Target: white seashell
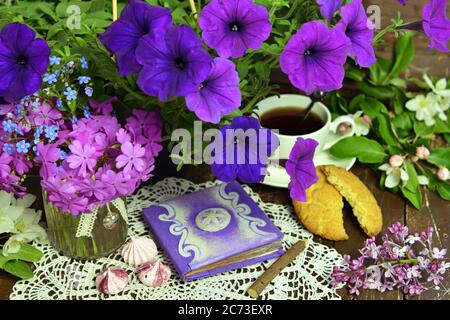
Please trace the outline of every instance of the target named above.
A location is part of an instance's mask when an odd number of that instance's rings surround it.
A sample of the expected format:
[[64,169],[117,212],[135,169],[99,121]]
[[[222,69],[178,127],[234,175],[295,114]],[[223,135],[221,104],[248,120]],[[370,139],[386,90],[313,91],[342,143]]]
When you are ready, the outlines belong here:
[[122,257],[126,263],[132,266],[138,266],[142,264],[156,259],[157,252],[157,248],[153,240],[147,237],[136,237],[138,238],[133,238],[123,247],[122,252]]
[[99,291],[105,294],[110,295],[119,293],[123,291],[126,287],[128,283],[128,276],[127,272],[123,269],[119,267],[111,267],[105,269],[98,274],[96,278],[96,286]]
[[149,262],[143,264],[139,266],[137,273],[139,279],[144,285],[154,287],[160,286],[169,280],[171,273],[170,268],[159,260],[155,261]]

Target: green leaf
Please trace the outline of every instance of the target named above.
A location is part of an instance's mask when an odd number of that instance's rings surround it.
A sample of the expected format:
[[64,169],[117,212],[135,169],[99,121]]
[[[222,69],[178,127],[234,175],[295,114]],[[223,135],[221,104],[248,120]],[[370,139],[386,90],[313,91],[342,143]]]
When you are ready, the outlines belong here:
[[422,206],[422,194],[419,186],[413,191],[407,190],[409,189],[402,187],[400,187],[402,194],[412,203],[415,208],[420,210]]
[[350,69],[349,67],[346,71],[345,77],[356,81],[360,82],[364,79],[363,74],[363,73],[360,68],[352,67]]
[[397,114],[401,114],[403,112],[404,108],[405,105],[408,99],[405,94],[404,92],[405,90],[404,89],[394,88],[395,93],[395,97],[393,98],[391,102],[395,113]]
[[237,70],[239,74],[240,79],[243,79],[247,76],[248,72],[248,64],[245,62],[239,61],[237,64]]
[[391,120],[392,124],[393,125],[398,136],[402,137],[402,138],[406,137],[411,134],[410,133],[413,127],[413,123],[408,113],[404,112],[397,115]]
[[270,75],[270,66],[266,63],[262,62],[258,62],[257,64],[256,62],[255,68],[256,74],[263,79],[267,79]]
[[436,118],[436,122],[433,133],[441,134],[450,133],[450,124],[448,121],[444,121],[439,118]]
[[386,144],[390,146],[393,146],[397,145],[397,140],[393,132],[392,131],[390,123],[388,118],[387,115],[381,114],[381,113],[375,118],[374,123],[378,129],[378,133],[382,138]]
[[0,268],[2,268],[6,262],[10,261],[11,260],[23,260],[29,262],[37,262],[42,258],[43,254],[41,251],[28,244],[21,244],[21,246],[20,250],[16,253],[10,254],[6,256],[0,251]]
[[408,174],[409,178],[405,186],[405,188],[412,192],[414,192],[419,186],[418,175],[415,168],[414,167],[409,161],[405,161],[404,165],[405,169]]
[[401,73],[406,70],[406,69],[410,64],[414,56],[414,50],[413,43],[412,39],[414,34],[412,32],[408,32],[399,38],[396,44],[395,51],[395,60],[394,64],[387,77],[389,79],[398,78]]
[[450,134],[444,134],[444,138],[446,142],[450,144]]
[[383,83],[387,76],[392,64],[391,60],[380,57],[377,57],[377,62],[369,68],[370,76],[371,79],[374,84],[379,85],[383,84]]
[[446,147],[448,148],[438,148],[432,149],[431,148],[429,157],[426,160],[430,163],[440,167],[445,167],[449,169],[450,169],[450,147]]
[[428,137],[433,134],[434,128],[434,126],[427,126],[424,122],[420,121],[414,121],[414,126],[413,126],[415,134],[419,137]]
[[438,192],[441,197],[442,198],[448,201],[450,201],[450,184],[446,182],[441,181],[437,183],[436,188]]
[[4,270],[11,274],[16,276],[22,279],[29,279],[33,278],[33,273],[29,264],[23,261],[19,260],[11,260],[7,262],[6,262],[4,266]]
[[369,139],[365,137],[351,137],[345,138],[335,144],[330,150],[331,154],[336,157],[341,158],[347,158],[356,157],[363,163],[382,163],[387,156],[383,148],[377,141]]
[[393,98],[395,94],[392,88],[388,86],[375,86],[366,81],[363,81],[360,88],[362,92],[377,99],[386,100]]
[[377,117],[381,112],[385,113],[389,112],[388,111],[386,107],[383,103],[378,100],[371,97],[366,97],[361,103],[361,108],[363,112],[373,119]]
[[359,94],[353,98],[350,102],[348,106],[348,109],[350,113],[354,113],[359,110],[361,110],[361,106],[363,102],[365,99],[365,95],[363,94]]

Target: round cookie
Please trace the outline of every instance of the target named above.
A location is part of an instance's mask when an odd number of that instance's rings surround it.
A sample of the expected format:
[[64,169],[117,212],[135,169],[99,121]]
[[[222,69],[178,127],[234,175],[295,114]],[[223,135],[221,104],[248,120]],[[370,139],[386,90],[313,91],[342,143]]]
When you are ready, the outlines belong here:
[[333,241],[347,240],[348,236],[344,228],[343,215],[343,199],[340,193],[329,183],[321,170],[322,166],[318,166],[316,170],[319,181],[306,190],[307,201],[303,202],[293,201],[294,210],[304,226],[312,233]]
[[360,225],[368,236],[375,236],[381,231],[383,222],[381,210],[373,194],[361,180],[352,173],[342,168],[332,165],[326,165],[321,168],[327,179],[339,192],[347,201],[353,209],[353,213],[356,217]]

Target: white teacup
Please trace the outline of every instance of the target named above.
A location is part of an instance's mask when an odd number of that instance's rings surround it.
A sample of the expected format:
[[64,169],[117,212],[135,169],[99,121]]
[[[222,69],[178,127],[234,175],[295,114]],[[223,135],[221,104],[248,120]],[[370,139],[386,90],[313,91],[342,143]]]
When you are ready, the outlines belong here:
[[[355,131],[355,124],[353,118],[346,116],[342,116],[332,121],[331,115],[328,109],[323,103],[318,102],[313,105],[312,111],[322,119],[324,123],[323,127],[316,131],[305,135],[285,135],[277,133],[276,134],[280,142],[280,146],[277,152],[279,159],[289,159],[289,155],[298,137],[314,139],[318,142],[318,151],[326,150],[341,139],[354,135]],[[294,108],[298,107],[300,110],[304,110],[308,106],[311,101],[310,97],[294,94],[281,94],[283,95],[269,97],[259,102],[256,106],[254,112],[259,119],[264,113],[278,109],[289,107],[290,108]],[[348,123],[351,127],[346,134],[339,136],[332,133],[331,129],[337,128],[342,123]]]

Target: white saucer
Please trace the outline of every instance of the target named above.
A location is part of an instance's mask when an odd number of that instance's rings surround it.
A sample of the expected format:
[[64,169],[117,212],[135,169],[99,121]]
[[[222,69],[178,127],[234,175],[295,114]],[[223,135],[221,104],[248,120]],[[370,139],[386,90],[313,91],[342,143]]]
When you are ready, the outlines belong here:
[[[282,188],[287,188],[290,181],[290,177],[283,166],[279,166],[269,165],[267,169],[267,173],[263,182],[261,182],[265,185]],[[314,163],[316,166],[323,165],[331,164],[350,170],[356,161],[356,158],[352,158],[340,159],[333,156],[327,151],[321,150],[317,150],[314,159]]]

